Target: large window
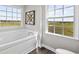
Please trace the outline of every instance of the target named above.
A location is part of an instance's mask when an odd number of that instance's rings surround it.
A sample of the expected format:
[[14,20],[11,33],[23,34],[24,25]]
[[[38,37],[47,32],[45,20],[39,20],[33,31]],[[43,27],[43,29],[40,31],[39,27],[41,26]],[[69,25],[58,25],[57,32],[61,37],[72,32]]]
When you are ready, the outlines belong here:
[[21,25],[21,21],[22,17],[21,18],[22,13],[21,8],[17,8],[13,7],[5,6],[0,5],[0,26],[20,26]]
[[72,5],[66,5],[68,6],[64,5],[50,5],[48,6],[47,7],[47,11],[48,25],[48,32],[59,34],[68,36],[73,37],[73,33],[74,19],[74,6]]

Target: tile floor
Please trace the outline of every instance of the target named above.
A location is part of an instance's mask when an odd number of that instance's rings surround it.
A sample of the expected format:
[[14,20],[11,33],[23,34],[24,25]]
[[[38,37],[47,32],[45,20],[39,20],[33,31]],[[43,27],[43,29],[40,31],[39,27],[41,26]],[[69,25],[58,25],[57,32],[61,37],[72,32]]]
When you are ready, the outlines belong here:
[[29,53],[30,54],[55,54],[55,53],[43,47],[42,48],[38,48],[38,50],[36,49]]

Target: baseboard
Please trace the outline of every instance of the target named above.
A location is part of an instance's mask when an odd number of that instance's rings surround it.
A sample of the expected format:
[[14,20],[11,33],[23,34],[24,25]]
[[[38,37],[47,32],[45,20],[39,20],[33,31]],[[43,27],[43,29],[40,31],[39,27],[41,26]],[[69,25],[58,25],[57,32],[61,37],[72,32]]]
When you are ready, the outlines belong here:
[[[41,47],[38,48],[44,47],[56,53],[55,49],[51,47],[44,44],[42,44]],[[28,54],[29,53],[35,49],[37,48],[35,47],[33,48],[27,52],[26,52],[23,54]]]
[[44,47],[56,53],[56,49],[53,48],[44,44],[42,44],[42,47]]

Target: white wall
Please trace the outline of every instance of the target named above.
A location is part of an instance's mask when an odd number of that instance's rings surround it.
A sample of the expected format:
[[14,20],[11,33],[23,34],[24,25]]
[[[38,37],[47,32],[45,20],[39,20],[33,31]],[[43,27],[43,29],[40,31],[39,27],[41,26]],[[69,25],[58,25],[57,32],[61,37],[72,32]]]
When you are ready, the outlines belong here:
[[[30,30],[38,32],[38,36],[39,40],[41,39],[42,27],[41,28],[42,24],[42,20],[41,22],[42,18],[42,10],[41,5],[25,5],[25,12],[32,11],[30,10],[35,10],[35,25],[29,25],[25,24],[25,28]],[[40,42],[39,43],[40,45]]]
[[26,23],[25,27],[28,29],[35,31],[39,31],[40,30],[40,26],[41,14],[41,6],[37,5],[26,5],[25,8],[26,8],[25,11],[26,12],[33,10],[35,10],[35,25],[27,25]]

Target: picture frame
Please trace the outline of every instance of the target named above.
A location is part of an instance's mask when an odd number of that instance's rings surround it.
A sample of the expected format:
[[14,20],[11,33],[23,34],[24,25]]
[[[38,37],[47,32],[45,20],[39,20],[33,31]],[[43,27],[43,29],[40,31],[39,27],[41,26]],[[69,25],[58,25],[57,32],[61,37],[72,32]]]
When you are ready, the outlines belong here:
[[35,10],[31,10],[33,11],[29,11],[25,13],[25,24],[31,25],[35,25]]

